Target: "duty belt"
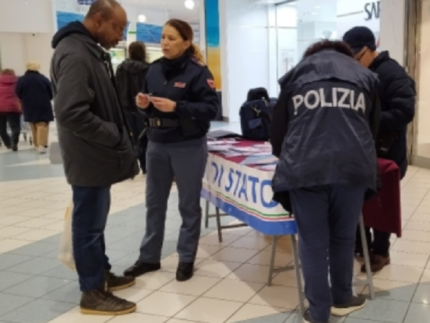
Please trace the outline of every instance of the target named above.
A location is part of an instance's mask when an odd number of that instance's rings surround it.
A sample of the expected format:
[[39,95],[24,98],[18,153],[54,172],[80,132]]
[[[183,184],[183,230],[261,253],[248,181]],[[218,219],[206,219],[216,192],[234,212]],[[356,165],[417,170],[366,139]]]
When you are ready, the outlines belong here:
[[158,128],[173,128],[181,126],[178,119],[160,118],[150,118],[149,117],[148,122],[149,127]]

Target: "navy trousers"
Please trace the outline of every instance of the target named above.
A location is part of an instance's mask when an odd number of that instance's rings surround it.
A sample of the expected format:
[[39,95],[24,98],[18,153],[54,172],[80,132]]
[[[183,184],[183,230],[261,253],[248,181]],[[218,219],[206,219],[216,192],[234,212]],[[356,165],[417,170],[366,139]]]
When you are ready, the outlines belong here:
[[163,242],[168,200],[173,180],[175,178],[179,196],[179,210],[182,220],[177,248],[180,262],[194,263],[196,255],[200,236],[202,213],[200,202],[200,197],[203,177],[207,159],[207,143],[205,138],[176,143],[164,144],[149,142],[147,150],[146,203],[147,210],[146,219],[146,231],[140,249],[140,261],[146,263],[160,263]]
[[333,185],[306,188],[290,191],[291,202],[299,233],[299,252],[305,284],[305,293],[310,305],[310,313],[313,320],[320,322],[328,322],[332,305],[340,305],[347,304],[351,299],[353,295],[352,283],[353,279],[353,267],[356,230],[359,220],[364,199],[365,188],[349,186]]

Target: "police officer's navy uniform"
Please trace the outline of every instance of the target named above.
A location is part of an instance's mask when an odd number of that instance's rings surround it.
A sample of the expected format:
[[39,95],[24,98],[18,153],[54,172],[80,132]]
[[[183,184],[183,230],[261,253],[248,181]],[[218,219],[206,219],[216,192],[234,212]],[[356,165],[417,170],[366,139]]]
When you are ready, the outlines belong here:
[[[272,142],[274,154],[279,156],[279,162],[273,180],[275,198],[289,193],[292,210],[295,216],[299,232],[299,244],[301,261],[306,285],[305,292],[310,304],[310,313],[314,322],[328,322],[332,305],[348,305],[352,298],[353,258],[354,253],[355,231],[366,192],[371,194],[376,192],[377,172],[377,160],[373,134],[377,133],[378,115],[378,107],[375,86],[377,79],[375,75],[361,66],[348,56],[333,50],[323,50],[306,58],[284,77],[281,79],[282,93],[274,112],[272,124]],[[327,279],[330,267],[331,291]]]
[[203,176],[207,159],[207,149],[206,134],[210,126],[210,121],[215,119],[219,106],[219,99],[214,86],[213,77],[207,67],[187,53],[182,57],[176,60],[159,59],[150,66],[142,92],[150,95],[169,99],[176,102],[176,110],[171,113],[164,113],[158,110],[151,104],[145,111],[149,121],[147,132],[149,142],[147,150],[147,179],[146,196],[147,218],[146,232],[140,250],[139,262],[147,264],[159,264],[161,257],[161,252],[164,236],[164,229],[168,199],[173,180],[175,178],[179,194],[179,209],[183,222],[181,227],[177,250],[179,254],[179,262],[184,263],[193,263],[196,257],[201,225],[201,215],[200,196]]

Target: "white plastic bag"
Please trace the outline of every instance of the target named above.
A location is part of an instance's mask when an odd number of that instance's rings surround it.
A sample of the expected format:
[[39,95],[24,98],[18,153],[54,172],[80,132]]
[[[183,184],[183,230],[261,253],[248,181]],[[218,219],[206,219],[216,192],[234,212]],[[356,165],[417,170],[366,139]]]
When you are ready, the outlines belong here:
[[73,203],[71,202],[69,206],[66,210],[64,225],[64,229],[60,243],[60,247],[58,257],[60,261],[73,271],[76,271],[75,262],[73,253],[72,236],[72,223]]

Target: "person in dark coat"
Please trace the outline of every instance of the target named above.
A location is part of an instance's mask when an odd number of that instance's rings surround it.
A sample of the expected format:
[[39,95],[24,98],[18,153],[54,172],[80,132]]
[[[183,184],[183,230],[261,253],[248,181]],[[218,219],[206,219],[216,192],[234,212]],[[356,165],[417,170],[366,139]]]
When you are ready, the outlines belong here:
[[82,294],[80,305],[81,312],[85,314],[108,315],[121,315],[136,311],[136,304],[116,296],[110,292],[127,288],[135,284],[135,278],[114,275],[106,253],[104,233],[111,202],[111,186],[122,181],[130,179],[138,174],[138,166],[133,147],[129,129],[125,121],[124,112],[118,98],[111,57],[106,51],[115,46],[123,39],[123,34],[127,24],[127,13],[116,0],[97,0],[91,6],[83,22],[73,22],[60,29],[54,36],[52,45],[55,50],[51,63],[51,76],[55,97],[55,109],[59,142],[67,181],[71,186],[73,195],[72,234],[73,253]]
[[24,120],[29,123],[31,128],[34,146],[41,154],[46,153],[46,148],[48,147],[49,123],[54,120],[51,102],[53,98],[52,88],[49,79],[40,73],[40,65],[35,62],[29,62],[27,65],[27,71],[19,80],[16,87],[16,95],[21,99],[24,116]]
[[271,127],[271,141],[274,155],[280,158],[272,182],[275,200],[295,215],[299,238],[299,252],[305,284],[305,293],[310,305],[309,310],[304,313],[304,321],[310,323],[328,323],[330,315],[345,316],[365,306],[365,297],[354,296],[352,289],[355,235],[363,203],[366,197],[377,193],[377,159],[374,141],[379,120],[379,107],[375,86],[377,82],[376,75],[355,62],[351,51],[345,43],[337,41],[322,41],[311,46],[306,52],[302,61],[282,79],[280,97],[274,109]]
[[143,114],[139,112],[135,102],[135,98],[142,88],[149,66],[147,59],[146,47],[144,43],[139,41],[137,41],[130,44],[128,52],[129,58],[120,64],[117,69],[116,74],[117,87],[121,104],[124,109],[125,115],[133,136],[135,147],[143,174],[146,174],[146,153],[147,139],[145,135],[139,143],[139,137],[142,133],[145,127],[145,118]]
[[[366,27],[355,27],[345,33],[343,39],[351,48],[357,61],[378,75],[379,81],[377,88],[381,104],[381,116],[377,141],[377,149],[378,157],[394,161],[400,169],[401,179],[405,176],[408,164],[407,157],[407,125],[412,121],[415,114],[415,103],[416,97],[415,84],[403,67],[390,56],[388,51],[377,52],[376,40],[372,31]],[[390,263],[389,249],[390,245],[390,233],[373,229],[373,242],[371,235],[370,228],[366,228],[368,244],[371,249],[371,257],[372,271],[377,272]],[[362,255],[361,240],[357,229],[357,253]],[[360,269],[365,273],[365,265]]]

